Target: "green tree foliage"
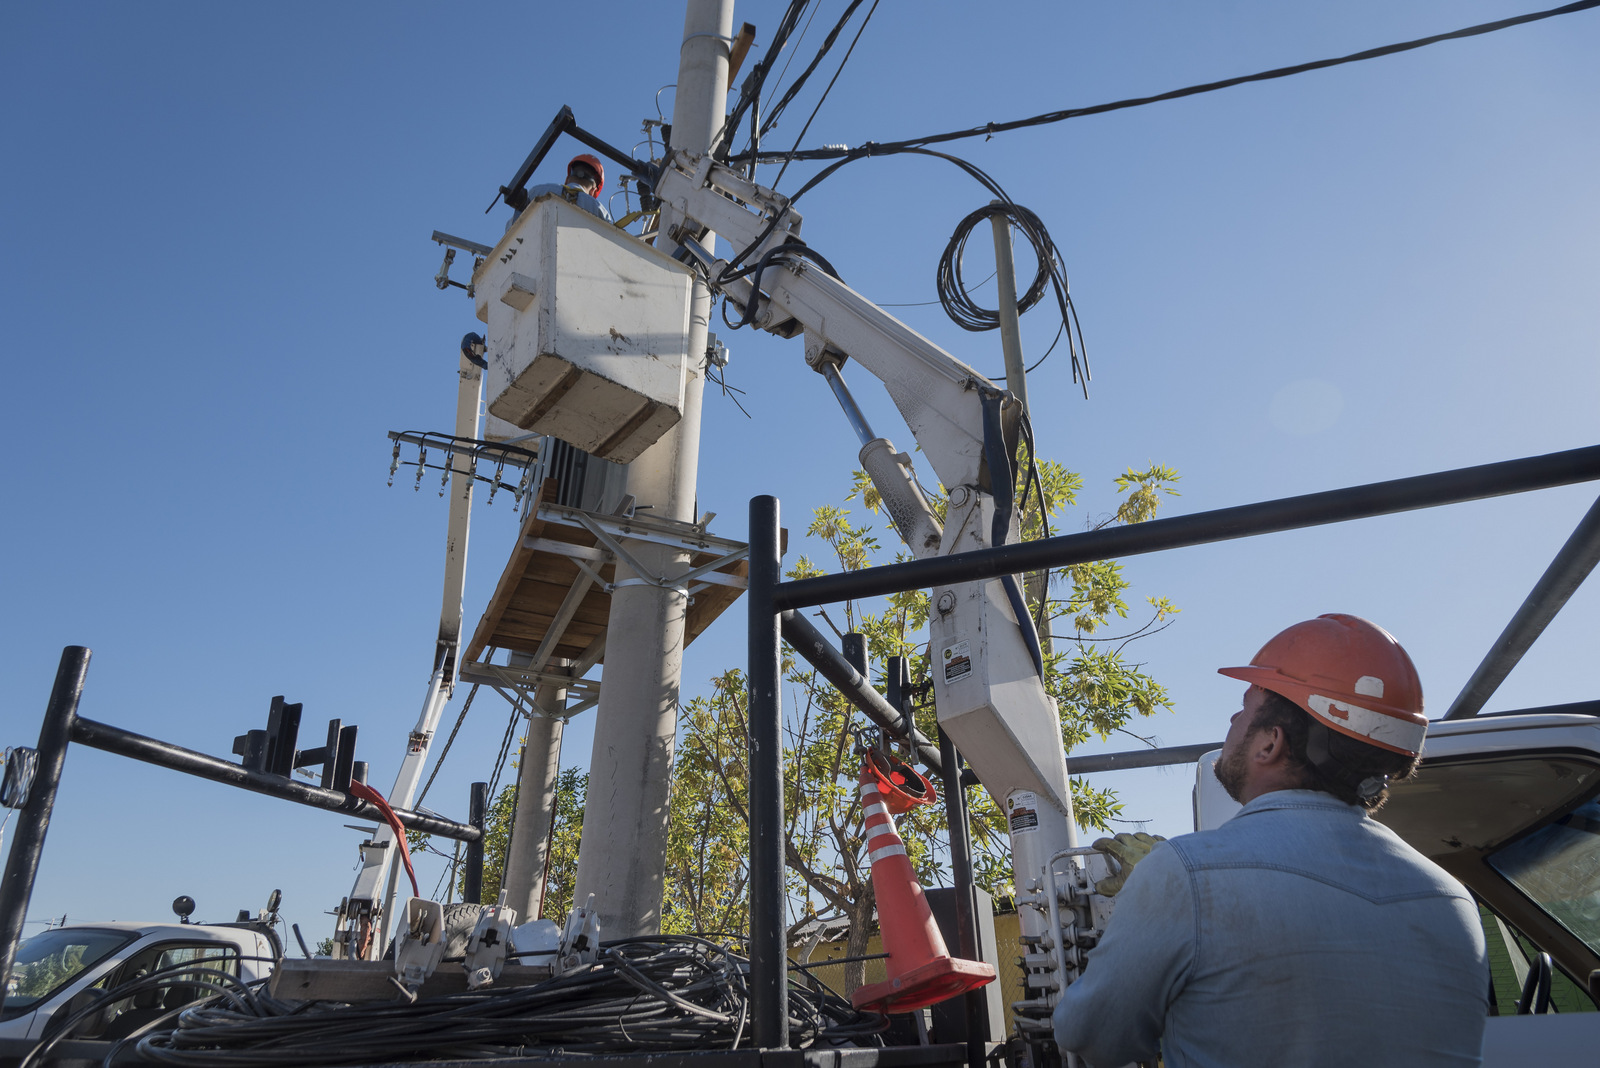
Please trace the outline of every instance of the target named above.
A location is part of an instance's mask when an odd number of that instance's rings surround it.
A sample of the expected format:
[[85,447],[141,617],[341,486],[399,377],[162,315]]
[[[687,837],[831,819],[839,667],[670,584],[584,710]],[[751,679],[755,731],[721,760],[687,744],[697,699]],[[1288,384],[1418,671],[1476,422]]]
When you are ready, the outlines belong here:
[[557,780],[555,808],[551,831],[551,841],[542,914],[560,920],[573,906],[577,856],[581,839],[588,773],[575,768],[562,770]]

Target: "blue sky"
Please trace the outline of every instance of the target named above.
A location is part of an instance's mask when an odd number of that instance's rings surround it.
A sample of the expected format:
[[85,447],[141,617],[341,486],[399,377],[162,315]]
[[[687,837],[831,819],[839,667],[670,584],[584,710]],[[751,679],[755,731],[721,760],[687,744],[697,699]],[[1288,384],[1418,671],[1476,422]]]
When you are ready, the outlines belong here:
[[[431,489],[386,488],[387,430],[450,428],[457,339],[477,322],[460,291],[435,291],[433,228],[493,241],[506,211],[481,212],[562,103],[613,143],[631,147],[675,78],[680,6],[634,5],[41,5],[8,7],[0,37],[0,193],[8,207],[0,278],[8,373],[0,399],[12,463],[0,540],[0,661],[11,684],[0,715],[4,744],[32,744],[62,645],[94,649],[83,714],[223,756],[278,692],[305,703],[307,722],[357,722],[376,785],[387,789],[424,692],[436,622],[446,509]],[[1595,443],[1600,382],[1593,309],[1599,273],[1600,15],[1585,13],[1368,63],[954,145],[1044,219],[1063,252],[1095,370],[1090,400],[1078,397],[1059,353],[1029,379],[1041,450],[1085,475],[1087,489],[1069,530],[1115,508],[1111,478],[1130,464],[1172,463],[1184,476],[1172,515]],[[807,144],[888,140],[1146,93],[1421,36],[1531,9],[1508,0],[1308,5],[1152,2],[1138,5],[885,3],[807,135]],[[1240,694],[1214,667],[1243,662],[1278,628],[1323,611],[1352,611],[1388,626],[1416,658],[1434,715],[1440,714],[1594,497],[1590,486],[1129,560],[1136,595],[1166,595],[1184,610],[1175,627],[1133,649],[1173,694],[1178,712],[1143,725],[1169,744],[1219,739]],[[187,892],[207,918],[228,918],[282,886],[286,913],[316,939],[353,878],[358,836],[337,819],[79,748],[72,750],[31,916],[152,919]],[[739,333],[728,374],[754,419],[708,393],[699,492],[719,534],[742,538],[749,496],[777,493],[791,529],[847,488],[857,446],[797,343]],[[860,292],[884,303],[932,301],[936,261],[955,223],[989,197],[947,163],[905,157],[857,162],[805,197],[806,236]],[[1582,589],[1489,707],[1585,700],[1600,599]],[[494,759],[507,711],[482,694],[429,801],[455,815]],[[1173,770],[1115,776],[1130,815],[1169,835],[1187,830],[1189,773]],[[470,629],[504,564],[516,523],[503,499],[475,514],[467,602]],[[901,309],[909,323],[979,369],[999,369],[998,337],[963,333],[929,306]],[[685,693],[743,657],[742,611],[733,611],[689,651]],[[850,379],[881,432],[910,447],[883,394],[858,372]],[[826,77],[816,78],[768,144],[792,144]],[[1043,307],[1024,319],[1025,350],[1036,358],[1056,327]],[[739,7],[765,44],[783,6],[770,0]],[[587,763],[589,726],[570,726],[565,763]],[[800,66],[844,3],[835,0],[802,42]],[[815,168],[794,165],[782,185],[792,192]],[[969,278],[991,270],[976,240]]]

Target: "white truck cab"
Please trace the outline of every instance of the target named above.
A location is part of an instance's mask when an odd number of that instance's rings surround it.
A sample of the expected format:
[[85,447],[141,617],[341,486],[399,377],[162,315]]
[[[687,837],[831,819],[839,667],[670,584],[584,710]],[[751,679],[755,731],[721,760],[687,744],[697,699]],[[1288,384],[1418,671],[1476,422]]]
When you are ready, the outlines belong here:
[[[282,954],[274,931],[259,921],[245,920],[228,924],[110,922],[60,927],[40,932],[21,943],[0,1010],[0,1040],[38,1041],[51,1018],[71,1003],[75,1011],[96,996],[85,992],[110,990],[141,975],[192,962],[201,967],[222,969],[247,982],[267,977]],[[80,1038],[117,1039],[184,1004],[212,994],[211,990],[179,983],[105,1004],[75,1031]]]
[[[1489,949],[1494,1006],[1485,1037],[1484,1066],[1586,1063],[1600,1047],[1600,1012],[1596,1012],[1600,972],[1600,716],[1509,713],[1430,723],[1418,775],[1391,788],[1389,802],[1374,816],[1463,883],[1479,902]],[[1194,797],[1196,830],[1215,828],[1241,808],[1224,792],[1212,769],[1219,749],[1199,759]],[[1526,990],[1531,1011],[1518,1016],[1518,1003]],[[1540,981],[1541,955],[1548,954],[1547,980]]]

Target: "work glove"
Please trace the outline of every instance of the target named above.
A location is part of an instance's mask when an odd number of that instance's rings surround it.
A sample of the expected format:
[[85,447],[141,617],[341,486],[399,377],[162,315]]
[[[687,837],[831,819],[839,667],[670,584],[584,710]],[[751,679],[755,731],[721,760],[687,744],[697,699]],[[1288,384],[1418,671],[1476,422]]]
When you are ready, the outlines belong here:
[[1137,863],[1146,857],[1158,843],[1165,841],[1164,837],[1138,832],[1134,833],[1120,833],[1111,838],[1101,838],[1092,843],[1092,847],[1108,857],[1114,866],[1114,873],[1096,883],[1094,892],[1111,897],[1122,889]]

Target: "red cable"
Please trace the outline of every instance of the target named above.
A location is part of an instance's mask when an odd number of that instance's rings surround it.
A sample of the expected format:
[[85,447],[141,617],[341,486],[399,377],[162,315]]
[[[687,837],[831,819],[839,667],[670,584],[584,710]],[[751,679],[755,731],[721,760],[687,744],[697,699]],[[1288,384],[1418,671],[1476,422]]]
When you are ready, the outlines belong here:
[[404,866],[413,888],[413,896],[420,898],[420,891],[409,852],[406,830],[392,808],[378,792],[365,784],[352,781],[348,791],[351,795],[371,803],[379,809],[385,821],[394,830]]

